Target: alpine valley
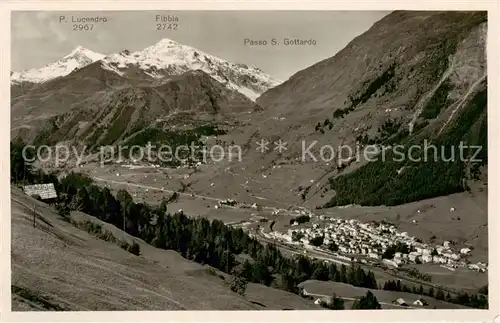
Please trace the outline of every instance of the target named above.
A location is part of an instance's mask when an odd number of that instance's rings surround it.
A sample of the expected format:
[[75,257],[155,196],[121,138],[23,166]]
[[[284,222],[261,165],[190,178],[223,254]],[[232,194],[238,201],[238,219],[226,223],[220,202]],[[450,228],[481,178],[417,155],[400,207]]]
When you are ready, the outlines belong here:
[[[61,59],[38,69],[11,73],[11,157],[13,244],[14,308],[50,308],[56,304],[63,310],[163,309],[258,309],[427,308],[488,308],[487,62],[486,58],[487,12],[393,11],[338,52],[302,70],[281,82],[255,67],[229,62],[167,38],[140,51],[102,54],[80,47]],[[221,158],[202,161],[187,153],[181,161],[153,162],[143,160],[100,160],[99,147],[166,145],[176,148],[194,143],[205,147],[222,146]],[[28,174],[19,152],[25,144],[54,147],[63,144],[87,150],[84,158],[75,153],[61,165],[52,160],[36,161]],[[17,187],[24,182],[38,183],[54,181],[60,198],[50,206],[23,194]],[[30,204],[39,203],[40,216],[53,225],[43,225],[51,236],[31,226]],[[40,251],[50,264],[45,267],[34,253],[24,250],[50,240],[59,252]],[[68,295],[66,285],[58,279],[55,285],[41,278],[55,272],[69,281],[80,293]],[[355,152],[370,147],[372,158],[349,155],[346,147]],[[226,152],[239,147],[240,158],[224,158]],[[146,292],[120,293],[136,287]],[[111,270],[119,275],[108,281]],[[96,262],[84,262],[85,254]]]

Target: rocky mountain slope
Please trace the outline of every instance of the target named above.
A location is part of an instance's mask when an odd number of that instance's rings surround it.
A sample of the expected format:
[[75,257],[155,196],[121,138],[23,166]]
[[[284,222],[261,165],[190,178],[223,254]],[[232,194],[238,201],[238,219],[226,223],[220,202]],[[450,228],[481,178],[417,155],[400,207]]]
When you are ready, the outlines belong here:
[[[375,24],[334,56],[296,73],[287,81],[263,94],[256,102],[264,108],[263,114],[255,117],[248,128],[237,138],[265,138],[271,142],[271,148],[263,154],[253,149],[246,151],[245,159],[250,162],[235,167],[265,177],[258,186],[259,196],[271,196],[289,203],[305,203],[312,206],[352,204],[395,204],[447,194],[468,189],[463,180],[478,179],[487,159],[486,148],[486,12],[393,12]],[[407,157],[404,162],[377,162],[360,169],[366,162],[361,148],[369,144],[381,146],[401,144],[407,153],[409,143],[422,143],[426,139],[431,143],[445,146],[446,156],[462,141],[483,146],[480,163],[461,162],[409,163]],[[273,142],[279,139],[287,142],[287,149],[281,153],[273,149]],[[347,149],[343,149],[342,158],[337,158],[342,145],[350,146],[352,153],[349,157]],[[285,168],[292,175],[284,177]],[[356,148],[362,153],[358,159]],[[473,156],[470,149],[465,156]],[[329,146],[334,150],[333,159]],[[276,184],[281,188],[277,193]]]
[[111,90],[102,91],[86,99],[74,104],[70,111],[58,114],[44,123],[43,130],[34,137],[34,143],[47,143],[52,145],[64,141],[70,141],[77,144],[84,143],[91,146],[116,144],[120,140],[146,129],[153,127],[162,130],[208,123],[212,125],[237,122],[237,114],[252,112],[260,109],[257,105],[238,92],[227,88],[202,71],[197,69],[172,78],[160,85],[154,86],[124,86]]

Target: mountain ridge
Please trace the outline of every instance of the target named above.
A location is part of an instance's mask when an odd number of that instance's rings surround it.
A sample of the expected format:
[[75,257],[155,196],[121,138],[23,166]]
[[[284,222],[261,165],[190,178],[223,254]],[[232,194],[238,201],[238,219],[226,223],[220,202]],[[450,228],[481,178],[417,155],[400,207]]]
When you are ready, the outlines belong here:
[[94,52],[81,46],[76,47],[73,51],[56,62],[50,63],[41,68],[18,72],[11,72],[11,84],[18,84],[23,82],[38,83],[46,82],[69,74],[76,70],[100,61],[100,66],[120,76],[128,76],[135,77],[139,74],[150,81],[160,82],[174,75],[179,75],[191,70],[202,70],[218,81],[224,84],[231,89],[236,90],[254,100],[264,91],[282,82],[275,80],[260,69],[242,64],[232,63],[209,54],[190,46],[184,45],[167,38],[164,38],[155,44],[135,52],[124,50],[106,55]]

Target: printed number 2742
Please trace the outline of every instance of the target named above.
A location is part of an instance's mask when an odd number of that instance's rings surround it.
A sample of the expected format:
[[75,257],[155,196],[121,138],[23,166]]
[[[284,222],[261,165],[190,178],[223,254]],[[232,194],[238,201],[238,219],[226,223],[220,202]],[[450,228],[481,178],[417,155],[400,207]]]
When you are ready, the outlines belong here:
[[178,25],[176,24],[163,23],[161,24],[157,24],[157,30],[176,30],[178,29]]

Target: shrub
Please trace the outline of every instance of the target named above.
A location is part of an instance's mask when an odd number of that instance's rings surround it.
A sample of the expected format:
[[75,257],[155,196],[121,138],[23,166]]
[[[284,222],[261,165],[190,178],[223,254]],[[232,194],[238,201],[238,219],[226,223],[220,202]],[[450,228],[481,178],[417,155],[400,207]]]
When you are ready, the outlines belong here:
[[69,219],[70,217],[70,208],[64,203],[59,203],[56,205],[57,213],[65,219]]
[[324,236],[319,236],[315,237],[311,239],[310,239],[309,243],[314,246],[321,246],[323,244],[324,240]]
[[141,255],[140,254],[140,246],[137,242],[133,241],[132,245],[125,241],[122,241],[120,245],[121,248],[137,256]]
[[231,282],[231,291],[243,296],[245,293],[248,282],[247,280],[241,277],[233,277],[233,279]]
[[137,256],[141,255],[140,254],[140,246],[135,240],[132,244],[128,249],[129,252]]

